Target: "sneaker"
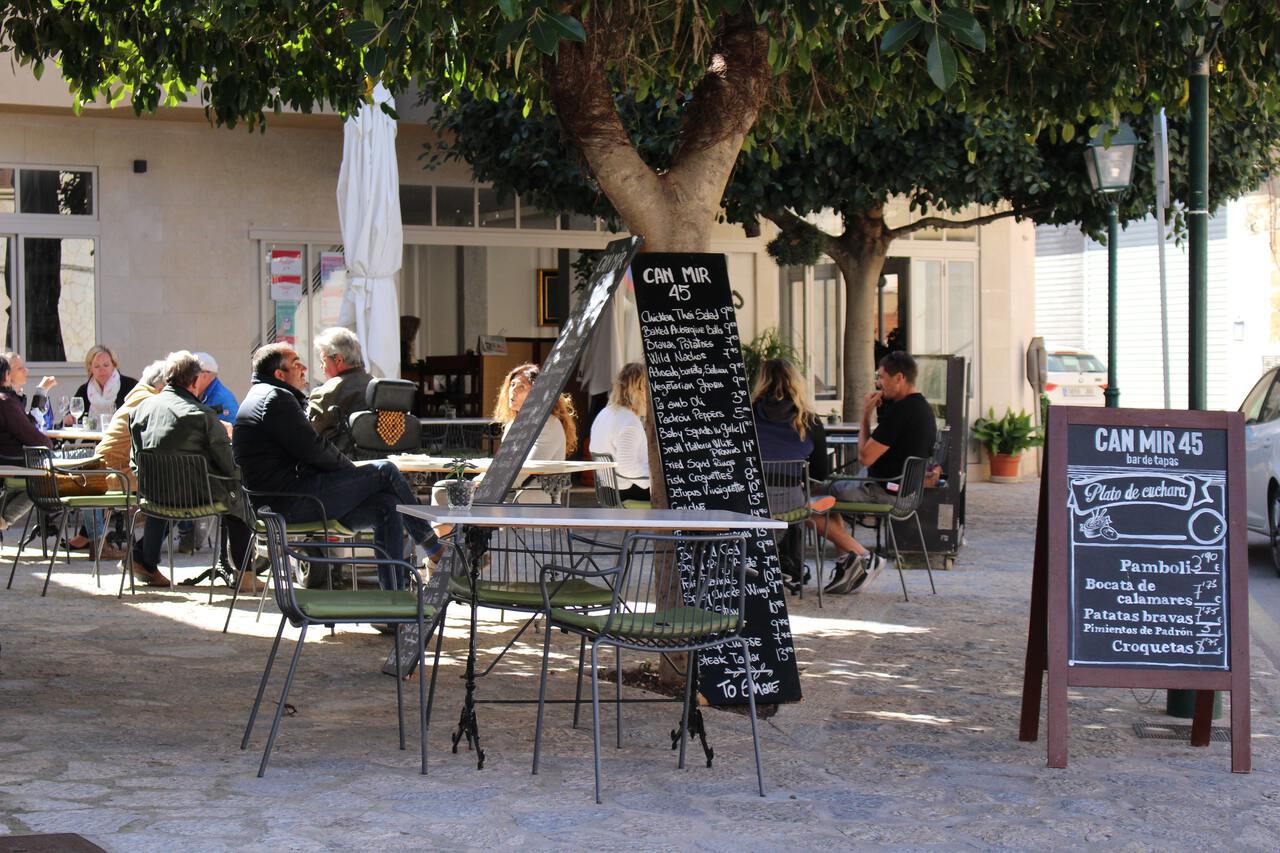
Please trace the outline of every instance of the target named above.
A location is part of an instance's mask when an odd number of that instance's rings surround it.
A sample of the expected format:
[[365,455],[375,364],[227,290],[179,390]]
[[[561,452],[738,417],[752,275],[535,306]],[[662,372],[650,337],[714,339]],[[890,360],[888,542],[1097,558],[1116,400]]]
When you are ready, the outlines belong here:
[[825,594],[844,594],[848,592],[852,585],[860,580],[865,571],[865,558],[855,552],[850,552],[840,559],[837,563],[832,581],[824,589]]
[[871,554],[866,564],[866,570],[862,577],[849,591],[853,593],[858,593],[864,590],[878,575],[884,568],[887,562],[885,559],[878,554]]

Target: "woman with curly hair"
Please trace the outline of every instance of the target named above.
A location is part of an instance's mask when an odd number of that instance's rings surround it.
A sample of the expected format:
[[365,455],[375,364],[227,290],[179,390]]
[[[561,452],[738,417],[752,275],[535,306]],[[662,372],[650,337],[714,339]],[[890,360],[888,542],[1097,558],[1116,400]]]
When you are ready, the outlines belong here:
[[[577,427],[572,399],[566,394],[562,394],[557,401],[550,417],[546,421],[527,458],[541,460],[563,461],[577,448]],[[493,418],[503,425],[504,438],[514,422],[540,372],[539,366],[534,364],[523,364],[512,369],[506,376],[500,386],[494,409]]]

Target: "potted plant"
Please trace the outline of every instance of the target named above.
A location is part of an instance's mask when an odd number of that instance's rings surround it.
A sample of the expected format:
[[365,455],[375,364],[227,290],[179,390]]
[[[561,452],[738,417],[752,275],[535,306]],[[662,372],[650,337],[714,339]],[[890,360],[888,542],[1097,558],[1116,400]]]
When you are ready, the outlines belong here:
[[996,419],[993,409],[989,409],[988,416],[978,418],[973,425],[973,437],[985,447],[989,455],[991,479],[996,482],[1010,482],[1016,479],[1023,450],[1043,444],[1043,435],[1033,423],[1030,414],[1022,410],[1016,413],[1009,407],[1002,418]]
[[450,506],[461,507],[467,507],[471,505],[475,489],[475,481],[466,479],[466,474],[469,466],[467,459],[460,457],[456,457],[448,464],[448,477],[440,481],[440,485],[444,486]]

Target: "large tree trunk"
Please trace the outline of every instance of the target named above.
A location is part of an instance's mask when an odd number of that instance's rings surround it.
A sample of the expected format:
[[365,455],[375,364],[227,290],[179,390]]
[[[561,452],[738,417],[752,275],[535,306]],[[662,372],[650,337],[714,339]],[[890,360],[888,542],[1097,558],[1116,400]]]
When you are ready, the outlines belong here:
[[547,62],[546,77],[561,127],[586,161],[592,175],[620,215],[630,233],[645,237],[643,251],[706,252],[710,245],[710,234],[720,211],[724,190],[747,133],[753,126],[772,78],[767,58],[768,36],[748,9],[724,19],[708,58],[708,68],[685,110],[679,142],[669,169],[661,173],[644,162],[635,148],[617,110],[605,66],[615,34],[629,25],[623,4],[597,4],[584,21],[588,36],[584,43],[561,42],[556,58]]
[[860,420],[864,397],[874,389],[875,360],[874,353],[877,287],[892,238],[884,224],[882,209],[878,208],[864,216],[846,216],[844,234],[832,240],[828,252],[840,270],[846,285],[846,306],[843,345],[844,372],[842,381],[843,415],[845,421],[855,423]]

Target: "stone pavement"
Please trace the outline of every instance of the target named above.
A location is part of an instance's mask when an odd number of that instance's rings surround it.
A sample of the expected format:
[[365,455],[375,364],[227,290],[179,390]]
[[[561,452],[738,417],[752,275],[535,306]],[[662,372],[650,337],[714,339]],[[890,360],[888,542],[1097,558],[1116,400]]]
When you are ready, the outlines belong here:
[[[1163,720],[1163,694],[1091,689],[1071,691],[1070,767],[1046,769],[1044,744],[1016,740],[1037,485],[971,485],[967,542],[953,571],[937,573],[938,595],[930,595],[923,571],[908,572],[912,600],[904,604],[895,574],[885,574],[863,595],[789,601],[803,674],[804,703],[785,707],[761,727],[768,797],[755,796],[748,721],[741,715],[707,712],[716,765],[707,770],[693,747],[688,770],[677,771],[667,734],[678,719],[674,706],[631,706],[626,713],[623,750],[614,750],[612,716],[604,715],[604,805],[593,803],[590,727],[571,729],[567,706],[549,708],[542,773],[530,776],[534,707],[480,706],[488,763],[477,772],[472,756],[447,750],[461,695],[464,623],[452,619],[430,738],[431,775],[417,775],[416,729],[406,752],[397,751],[393,681],[378,673],[388,639],[355,627],[309,638],[290,701],[299,711],[286,719],[266,778],[254,776],[269,723],[261,724],[248,753],[237,746],[277,621],[269,613],[257,624],[247,604],[237,611],[229,637],[219,634],[227,598],[220,589],[211,608],[202,592],[152,591],[122,602],[93,584],[84,561],[56,571],[48,598],[40,599],[36,565],[23,562],[11,591],[0,591],[0,833],[78,832],[108,850],[532,849],[1032,849],[1097,846],[1126,849],[1276,849],[1280,828],[1275,666],[1254,647],[1253,774],[1231,775],[1227,743],[1196,750],[1181,742],[1136,739],[1132,723]],[[482,695],[536,695],[539,647],[520,644],[511,659],[481,684]],[[571,696],[576,645],[561,640],[553,691]],[[483,624],[483,646],[499,648],[515,627],[492,620]]]

